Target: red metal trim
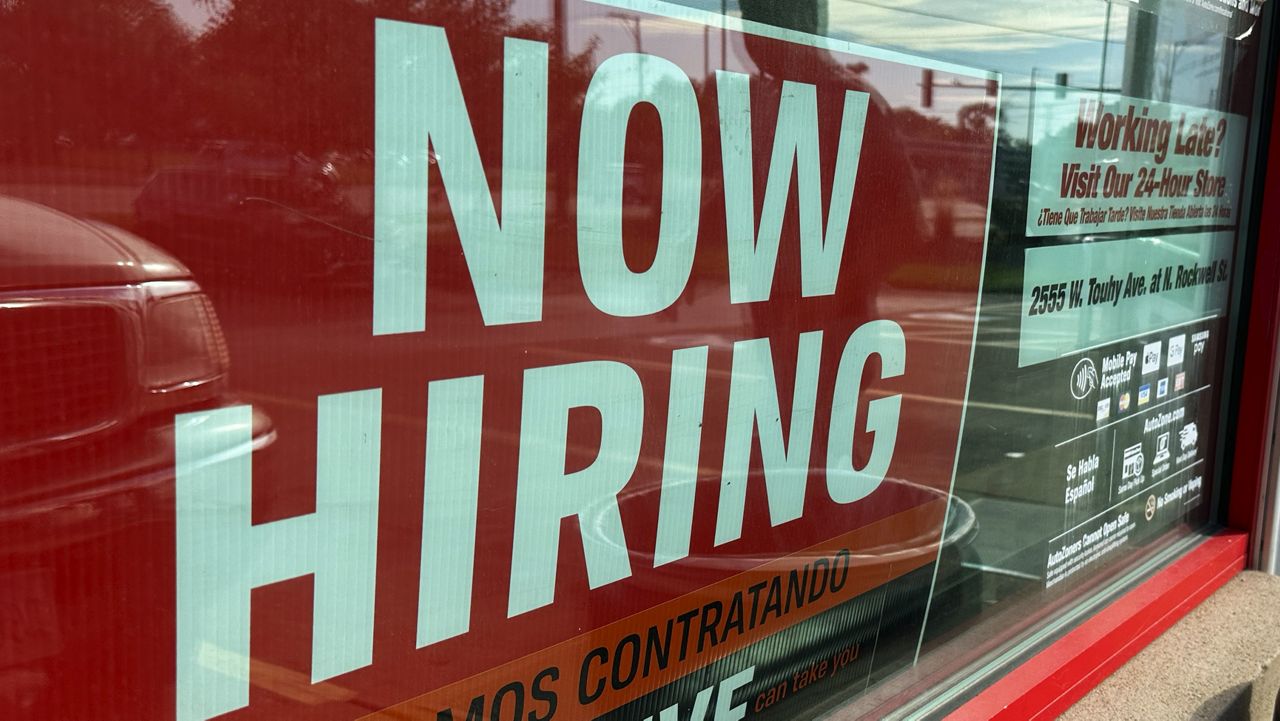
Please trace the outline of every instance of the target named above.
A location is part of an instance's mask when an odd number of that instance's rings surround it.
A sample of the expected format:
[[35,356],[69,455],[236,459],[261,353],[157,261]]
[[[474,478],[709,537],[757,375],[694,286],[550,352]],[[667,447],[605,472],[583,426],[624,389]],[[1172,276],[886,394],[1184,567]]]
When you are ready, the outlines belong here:
[[1230,529],[1205,540],[1195,549],[1113,603],[1026,662],[1009,671],[1001,679],[947,717],[948,721],[967,721],[971,719],[995,719],[1001,721],[1030,721],[1055,718],[1187,613],[1244,568],[1248,534]]
[[[1253,283],[1247,325],[1243,330],[1246,335],[1238,409],[1227,520],[1231,527],[1255,532],[1260,485],[1269,472],[1277,391],[1275,370],[1278,360],[1277,343],[1280,338],[1280,138],[1273,123],[1260,214],[1256,251],[1252,267]],[[1272,118],[1280,118],[1280,92],[1276,92]]]

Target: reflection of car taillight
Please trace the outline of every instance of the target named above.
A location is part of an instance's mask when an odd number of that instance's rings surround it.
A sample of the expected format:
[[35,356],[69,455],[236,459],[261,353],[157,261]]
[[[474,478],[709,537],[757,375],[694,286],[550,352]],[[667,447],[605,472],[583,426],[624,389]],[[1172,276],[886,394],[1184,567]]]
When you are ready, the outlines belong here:
[[198,400],[199,393],[193,389],[207,386],[226,375],[229,363],[225,341],[212,304],[195,283],[189,282],[147,283],[148,299],[144,313],[142,383],[155,400],[167,405],[164,401],[181,403]]

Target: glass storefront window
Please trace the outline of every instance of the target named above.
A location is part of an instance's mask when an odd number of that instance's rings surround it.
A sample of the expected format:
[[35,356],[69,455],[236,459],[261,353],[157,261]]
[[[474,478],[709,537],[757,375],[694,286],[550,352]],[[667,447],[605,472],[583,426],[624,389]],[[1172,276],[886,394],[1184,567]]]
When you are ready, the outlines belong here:
[[372,0],[0,0],[0,505],[0,717],[15,719],[672,719],[935,718],[1216,526],[1233,420],[1231,387],[1248,253],[1263,42],[1271,35],[1262,2],[1210,0],[1052,1]]

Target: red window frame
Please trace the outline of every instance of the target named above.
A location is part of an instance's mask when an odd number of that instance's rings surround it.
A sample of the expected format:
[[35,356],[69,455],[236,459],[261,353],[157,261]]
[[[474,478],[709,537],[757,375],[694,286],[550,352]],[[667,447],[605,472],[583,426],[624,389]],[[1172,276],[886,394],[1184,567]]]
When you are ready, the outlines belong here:
[[[1243,569],[1258,562],[1263,505],[1277,502],[1267,490],[1274,454],[1274,437],[1280,369],[1280,136],[1280,129],[1272,120],[1280,114],[1280,83],[1259,88],[1269,95],[1259,105],[1270,110],[1259,137],[1258,157],[1266,159],[1253,176],[1262,180],[1261,191],[1254,194],[1261,207],[1251,231],[1256,239],[1244,264],[1250,273],[1241,295],[1243,302],[1236,402],[1230,422],[1235,426],[1228,458],[1230,471],[1224,487],[1221,519],[1225,527],[1163,570],[1122,596],[992,684],[947,716],[948,721],[991,719],[1003,721],[1051,719],[1062,713]],[[1264,66],[1275,69],[1275,52]]]

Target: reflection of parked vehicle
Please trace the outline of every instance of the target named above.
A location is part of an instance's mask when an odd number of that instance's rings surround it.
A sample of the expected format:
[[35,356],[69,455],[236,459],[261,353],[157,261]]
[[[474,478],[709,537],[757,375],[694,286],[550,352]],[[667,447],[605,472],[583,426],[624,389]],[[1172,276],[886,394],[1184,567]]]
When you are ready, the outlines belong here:
[[[108,532],[115,523],[135,521],[153,495],[168,491],[172,481],[172,419],[178,411],[227,403],[228,354],[212,304],[183,265],[164,252],[115,227],[81,221],[36,204],[0,198],[0,347],[0,471],[0,524],[8,550]],[[273,437],[268,419],[255,416],[256,446],[267,445]]]
[[253,267],[287,268],[301,277],[335,278],[354,268],[367,269],[372,262],[372,247],[367,230],[350,209],[334,175],[323,171],[326,165],[297,173],[287,156],[275,173],[260,167],[209,165],[166,169],[156,172],[145,184],[134,204],[139,230],[149,240],[180,256],[203,277],[210,272],[227,271],[240,276]]
[[227,140],[217,140],[203,143],[196,156],[197,163],[203,167],[214,168],[220,171],[262,175],[291,175],[298,176],[317,175],[336,179],[336,170],[331,162],[316,161],[301,153],[289,153],[284,147],[277,144]]
[[[171,542],[174,465],[173,421],[176,413],[228,404],[228,354],[212,305],[185,267],[161,250],[117,228],[82,221],[33,203],[0,197],[0,480],[0,547],[6,560],[0,578],[0,608],[7,609],[7,622],[0,630],[0,719],[84,718],[59,704],[74,701],[49,692],[60,685],[93,683],[115,627],[127,627],[137,643],[160,647],[164,625],[155,623],[149,602],[166,591],[157,566],[144,560],[149,549]],[[110,683],[127,687],[144,673],[141,666],[112,660]],[[273,443],[276,434],[266,415],[253,413],[253,450]]]

